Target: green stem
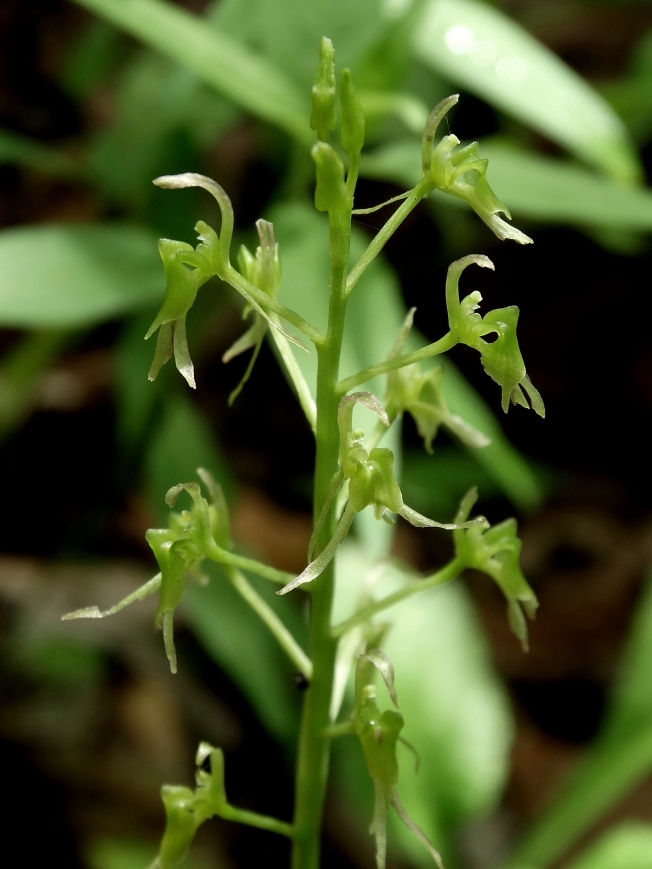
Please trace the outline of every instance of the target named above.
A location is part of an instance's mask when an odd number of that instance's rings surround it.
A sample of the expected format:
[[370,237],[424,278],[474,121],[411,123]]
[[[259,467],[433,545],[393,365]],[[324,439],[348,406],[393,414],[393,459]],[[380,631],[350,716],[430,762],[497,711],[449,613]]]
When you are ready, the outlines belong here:
[[368,247],[350,271],[346,283],[346,296],[350,293],[357,282],[370,263],[378,256],[385,244],[419,202],[433,190],[433,183],[424,176],[410,192],[405,200],[374,238]]
[[460,558],[455,558],[440,570],[418,582],[407,586],[381,600],[364,607],[347,620],[332,628],[332,635],[338,638],[352,629],[399,602],[412,596],[447,583],[456,578],[465,567]]
[[376,364],[357,374],[340,381],[337,385],[338,393],[342,396],[351,389],[377,376],[412,364],[448,351],[458,343],[457,337],[450,332],[439,340],[420,349]]
[[[294,387],[301,407],[314,434],[316,430],[316,405],[307,382],[302,372],[286,337],[277,330],[271,328],[269,332],[275,343],[279,354],[285,367],[286,372]],[[272,315],[271,319],[275,319],[276,315]]]
[[298,670],[309,680],[312,678],[312,663],[272,608],[263,600],[239,570],[225,566],[224,571],[231,584],[264,622]]
[[249,572],[279,584],[284,585],[295,578],[295,574],[290,573],[276,569],[252,559],[232,553],[213,543],[206,553],[206,557],[210,558],[213,561]]
[[239,809],[227,804],[219,811],[219,817],[225,819],[279,834],[292,839],[295,831],[293,826],[272,817],[241,809]]
[[[331,613],[335,579],[335,559],[307,589],[311,594],[311,618],[310,655],[313,665],[313,678],[305,696],[300,732],[296,778],[295,835],[292,857],[292,869],[319,869],[321,821],[328,777],[330,742],[322,736],[330,724],[330,707],[334,678],[337,643],[331,633]],[[346,304],[345,285],[350,243],[350,212],[329,214],[331,269],[328,329],[324,343],[318,346],[316,461],[313,514],[314,522],[318,521],[338,467],[339,435],[337,416],[339,397],[337,386]],[[333,503],[317,538],[315,552],[321,552],[333,536],[337,521]]]
[[225,267],[224,280],[237,290],[240,289],[250,296],[266,311],[272,311],[289,322],[305,335],[317,346],[324,342],[325,338],[320,331],[305,320],[297,313],[282,304],[246,279],[229,264]]

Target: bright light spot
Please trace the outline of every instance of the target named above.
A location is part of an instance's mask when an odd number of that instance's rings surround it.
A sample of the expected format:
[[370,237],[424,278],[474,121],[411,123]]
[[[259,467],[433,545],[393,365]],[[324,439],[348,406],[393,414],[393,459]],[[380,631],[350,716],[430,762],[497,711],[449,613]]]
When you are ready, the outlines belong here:
[[501,80],[508,84],[517,85],[523,83],[527,77],[528,69],[526,62],[517,57],[503,57],[496,63],[496,73]]
[[412,4],[412,0],[384,0],[383,5],[383,10],[386,15],[391,18],[399,18],[404,16],[409,10]]
[[444,39],[446,45],[451,52],[461,55],[470,53],[475,43],[475,36],[469,28],[461,25],[451,27],[447,30]]
[[473,45],[470,53],[471,59],[474,64],[481,67],[491,66],[495,62],[497,53],[493,43],[486,40],[479,40]]

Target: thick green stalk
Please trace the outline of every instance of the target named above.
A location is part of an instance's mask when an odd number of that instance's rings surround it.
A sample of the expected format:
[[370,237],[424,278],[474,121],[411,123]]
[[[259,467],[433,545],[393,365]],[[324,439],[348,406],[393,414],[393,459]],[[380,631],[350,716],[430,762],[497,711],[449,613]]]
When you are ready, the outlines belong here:
[[[321,821],[328,776],[330,745],[324,734],[330,724],[329,718],[337,642],[331,633],[331,613],[335,579],[335,559],[308,588],[311,593],[311,621],[310,656],[313,666],[313,678],[306,693],[300,731],[296,779],[295,835],[292,859],[292,869],[315,869],[319,866]],[[331,268],[329,318],[325,342],[318,347],[316,458],[313,515],[316,524],[328,495],[332,480],[338,466],[339,436],[337,417],[339,398],[337,387],[346,302],[345,285],[350,243],[350,212],[329,213]],[[336,514],[333,504],[317,538],[315,552],[321,552],[335,532]]]

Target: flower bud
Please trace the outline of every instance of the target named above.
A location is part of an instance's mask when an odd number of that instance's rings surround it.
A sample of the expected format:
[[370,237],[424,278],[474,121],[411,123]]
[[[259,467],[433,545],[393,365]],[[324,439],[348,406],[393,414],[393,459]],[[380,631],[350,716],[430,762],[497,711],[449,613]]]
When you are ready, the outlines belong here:
[[365,119],[361,103],[353,85],[350,70],[344,69],[341,74],[340,81],[339,97],[341,112],[341,123],[340,142],[343,149],[351,155],[360,153],[364,144],[365,128]]
[[313,146],[311,153],[316,166],[315,206],[318,211],[339,212],[347,210],[351,204],[350,199],[347,194],[344,176],[344,167],[341,160],[331,146],[321,140]]
[[310,120],[311,129],[316,130],[319,141],[327,142],[331,131],[336,127],[335,103],[336,93],[334,58],[334,48],[330,39],[323,37],[321,41],[319,62],[312,90],[312,110]]

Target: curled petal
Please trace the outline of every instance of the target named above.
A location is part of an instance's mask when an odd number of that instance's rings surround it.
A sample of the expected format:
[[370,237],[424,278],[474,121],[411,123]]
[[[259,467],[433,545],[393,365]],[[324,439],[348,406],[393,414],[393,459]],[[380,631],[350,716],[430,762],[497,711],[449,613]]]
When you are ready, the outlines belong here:
[[486,526],[486,519],[481,516],[477,517],[472,520],[460,523],[440,523],[426,517],[405,505],[404,504],[399,514],[414,526],[421,528],[438,528],[451,531],[479,526]]
[[445,869],[440,853],[434,847],[418,824],[412,819],[403,805],[400,799],[396,788],[394,787],[391,793],[391,804],[395,809],[401,820],[407,828],[422,844],[430,854],[435,862],[439,869]]

